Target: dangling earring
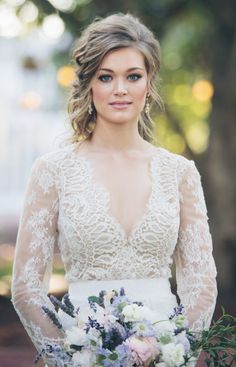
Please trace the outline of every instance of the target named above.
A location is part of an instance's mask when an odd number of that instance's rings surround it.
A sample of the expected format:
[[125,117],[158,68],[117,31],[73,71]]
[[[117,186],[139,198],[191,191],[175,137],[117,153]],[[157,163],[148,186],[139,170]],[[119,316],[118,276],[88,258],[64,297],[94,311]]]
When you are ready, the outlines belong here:
[[93,108],[91,102],[88,107],[88,111],[89,115],[92,115],[93,113]]
[[94,129],[96,124],[95,121],[90,121],[89,123],[88,121],[87,129],[89,132],[90,134]]
[[150,111],[150,105],[149,100],[150,94],[148,93],[146,97],[145,108],[145,113],[148,115]]

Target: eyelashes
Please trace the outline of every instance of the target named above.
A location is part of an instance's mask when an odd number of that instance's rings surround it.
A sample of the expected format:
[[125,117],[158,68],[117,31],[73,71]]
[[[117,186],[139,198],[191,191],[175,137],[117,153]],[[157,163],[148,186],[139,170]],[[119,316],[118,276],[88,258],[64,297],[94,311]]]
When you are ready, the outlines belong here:
[[104,74],[102,76],[101,74],[98,78],[99,80],[103,82],[107,82],[113,79],[112,78],[110,75]]
[[133,81],[140,80],[138,79],[142,78],[142,75],[140,74],[132,74],[128,76],[129,79]]
[[[99,80],[103,82],[108,82],[113,80],[113,79],[112,75],[108,74],[103,74],[98,77]],[[131,74],[127,76],[127,79],[132,81],[136,81],[140,79],[141,77],[142,79],[142,75],[140,74]]]

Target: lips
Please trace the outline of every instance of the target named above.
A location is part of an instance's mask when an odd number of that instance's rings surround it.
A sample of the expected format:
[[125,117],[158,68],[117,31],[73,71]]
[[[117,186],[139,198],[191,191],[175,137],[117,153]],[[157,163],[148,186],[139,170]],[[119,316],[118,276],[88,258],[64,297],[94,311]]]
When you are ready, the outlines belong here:
[[123,105],[121,106],[130,104],[133,102],[127,101],[115,101],[108,104],[111,104],[112,106],[117,105]]
[[133,103],[130,101],[115,101],[108,104],[117,109],[123,109],[128,107]]

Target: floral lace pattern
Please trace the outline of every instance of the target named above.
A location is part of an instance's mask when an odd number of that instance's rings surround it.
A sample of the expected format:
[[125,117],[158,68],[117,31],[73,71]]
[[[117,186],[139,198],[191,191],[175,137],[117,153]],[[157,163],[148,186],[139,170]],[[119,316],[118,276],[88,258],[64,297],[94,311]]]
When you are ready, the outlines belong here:
[[[215,305],[216,297],[216,270],[212,255],[212,245],[205,202],[199,173],[194,163],[181,156],[169,152],[162,148],[157,148],[150,161],[150,170],[152,182],[151,192],[143,215],[133,226],[128,236],[117,219],[109,213],[110,199],[109,193],[94,180],[91,162],[85,156],[77,155],[72,145],[52,153],[47,154],[37,160],[33,166],[25,195],[25,202],[18,231],[12,288],[12,300],[17,311],[34,344],[39,349],[50,340],[61,340],[63,336],[54,325],[49,325],[40,306],[45,305],[51,307],[47,299],[48,284],[51,272],[54,245],[58,242],[68,283],[80,280],[99,280],[155,278],[162,277],[168,279],[171,275],[171,264],[175,261],[178,293],[181,300],[187,307],[187,313],[192,327],[196,329],[209,326]],[[48,366],[54,366],[55,362],[48,357],[47,362]]]

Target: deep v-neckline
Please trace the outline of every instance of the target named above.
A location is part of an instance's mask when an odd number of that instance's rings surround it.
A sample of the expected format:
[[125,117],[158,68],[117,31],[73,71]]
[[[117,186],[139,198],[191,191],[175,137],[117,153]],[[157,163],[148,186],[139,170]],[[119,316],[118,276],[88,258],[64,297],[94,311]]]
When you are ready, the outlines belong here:
[[104,207],[104,214],[108,221],[112,222],[116,229],[123,238],[125,242],[130,242],[134,239],[136,231],[140,228],[149,213],[151,204],[153,197],[154,191],[154,180],[153,167],[153,163],[155,159],[158,155],[158,149],[156,146],[155,151],[150,157],[148,163],[148,174],[150,178],[151,188],[148,198],[144,206],[144,210],[140,217],[133,223],[129,232],[128,233],[122,224],[115,215],[110,212],[111,204],[111,194],[107,188],[101,183],[96,181],[95,176],[95,168],[93,163],[91,159],[87,157],[83,154],[75,154],[77,158],[81,158],[86,162],[89,172],[88,179],[90,180],[90,184],[97,190],[102,193],[106,198],[106,204]]

